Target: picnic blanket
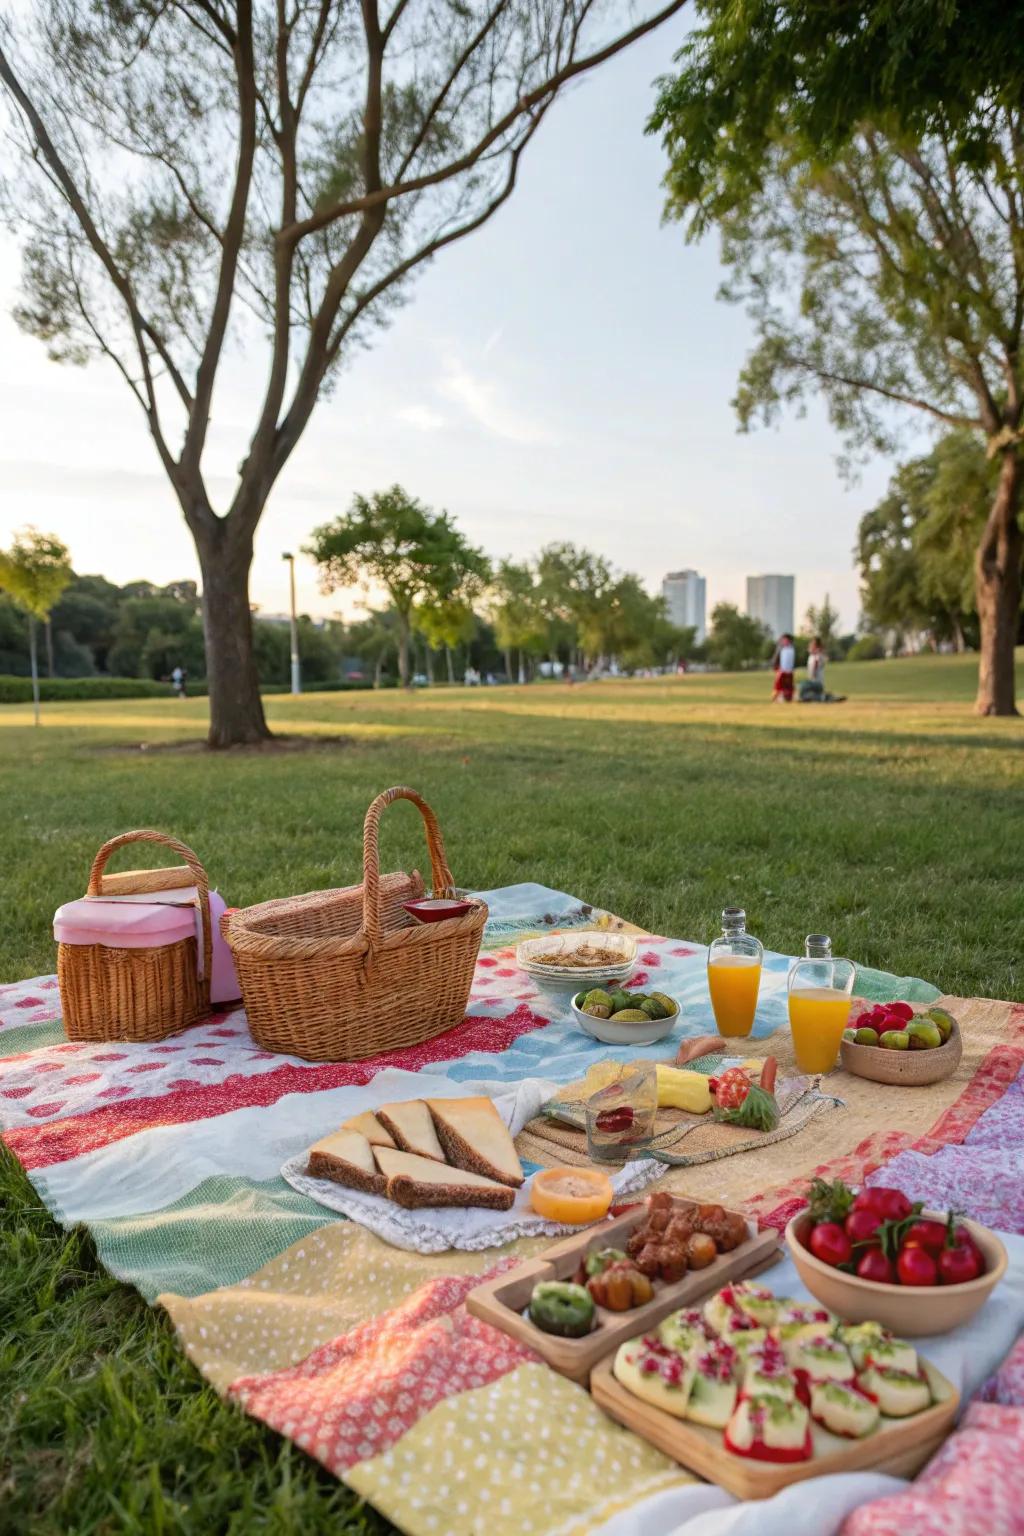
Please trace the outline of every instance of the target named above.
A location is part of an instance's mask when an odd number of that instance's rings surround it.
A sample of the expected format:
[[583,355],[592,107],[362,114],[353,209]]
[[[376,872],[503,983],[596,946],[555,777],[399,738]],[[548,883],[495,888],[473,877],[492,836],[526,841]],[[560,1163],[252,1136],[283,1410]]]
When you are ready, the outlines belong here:
[[[0,1130],[58,1221],[87,1224],[104,1265],[166,1309],[190,1358],[217,1388],[324,1462],[414,1536],[445,1532],[499,1531],[570,1532],[640,1518],[645,1533],[673,1529],[656,1514],[667,1495],[693,1481],[652,1447],[606,1420],[581,1389],[554,1375],[517,1344],[468,1316],[463,1299],[484,1273],[542,1250],[546,1239],[522,1238],[499,1250],[414,1255],[391,1246],[286,1184],[279,1169],[313,1140],[367,1105],[367,1089],[383,1071],[407,1085],[395,1097],[473,1090],[499,1095],[532,1078],[560,1085],[580,1079],[596,1058],[669,1057],[679,1036],[705,1034],[712,1026],[702,945],[644,934],[638,980],[681,998],[681,1020],[673,1037],[645,1051],[604,1047],[584,1036],[514,965],[514,943],[529,933],[582,926],[629,926],[563,893],[525,885],[484,894],[492,911],[465,1021],[434,1041],[353,1064],[313,1064],[259,1050],[237,1008],[158,1045],[67,1043],[61,1031],[54,977],[0,987]],[[814,1170],[861,1178],[894,1160],[941,1205],[947,1187],[985,1221],[988,1201],[1002,1229],[1024,1231],[1021,1190],[1005,1189],[1005,1168],[1023,1156],[1024,1009],[1004,1003],[952,999],[965,1034],[964,1060],[955,1079],[900,1097],[898,1128],[884,1092],[843,1076],[844,1108],[776,1146],[668,1173],[660,1184],[742,1206],[765,1223],[783,1225]],[[786,955],[767,955],[752,1054],[762,1053],[785,1018]],[[934,1001],[938,990],[921,980],[862,971],[857,990],[868,997]],[[452,1473],[433,1502],[415,1501],[426,1465]],[[614,1478],[594,1480],[593,1466],[614,1468]],[[784,1056],[789,1042],[781,1035],[770,1047]]]

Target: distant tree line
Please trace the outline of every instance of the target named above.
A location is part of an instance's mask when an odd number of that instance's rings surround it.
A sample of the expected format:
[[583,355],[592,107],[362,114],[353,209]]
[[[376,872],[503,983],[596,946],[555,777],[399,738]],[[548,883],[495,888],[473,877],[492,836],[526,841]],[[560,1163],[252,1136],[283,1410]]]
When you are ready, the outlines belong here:
[[[110,676],[156,680],[167,679],[177,665],[197,680],[205,676],[203,632],[198,589],[195,581],[179,580],[163,586],[140,580],[119,586],[100,575],[72,575],[48,617],[40,669],[44,676],[71,678]],[[299,619],[299,638],[305,678],[311,682],[332,680],[340,675],[345,627],[330,620],[321,627],[305,616]],[[30,669],[29,631],[22,607],[8,594],[0,591],[0,674],[28,677]],[[261,683],[286,683],[289,678],[290,641],[287,624],[257,622],[254,626],[254,642]]]

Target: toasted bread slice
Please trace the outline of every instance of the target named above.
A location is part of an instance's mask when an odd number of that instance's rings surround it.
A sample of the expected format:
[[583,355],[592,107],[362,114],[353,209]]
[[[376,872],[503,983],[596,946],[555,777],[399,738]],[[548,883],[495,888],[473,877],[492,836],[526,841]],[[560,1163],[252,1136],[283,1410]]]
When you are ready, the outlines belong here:
[[388,1147],[395,1147],[395,1142],[389,1132],[385,1129],[372,1111],[367,1111],[357,1115],[342,1123],[341,1129],[355,1131],[364,1135],[371,1145],[380,1145]]
[[461,1207],[477,1206],[501,1210],[508,1210],[514,1202],[515,1192],[506,1185],[491,1181],[471,1172],[438,1164],[435,1160],[376,1146],[372,1153],[385,1180],[389,1199],[407,1208],[452,1206]]
[[524,1174],[510,1134],[490,1098],[486,1097],[435,1099],[426,1101],[433,1118],[436,1132],[449,1162],[457,1167],[517,1188],[524,1182]]
[[445,1155],[437,1136],[429,1109],[424,1100],[413,1100],[405,1102],[386,1104],[379,1107],[375,1113],[379,1122],[391,1136],[395,1145],[400,1150],[444,1163]]
[[332,1180],[342,1185],[376,1195],[384,1195],[386,1191],[386,1179],[375,1163],[370,1141],[358,1131],[343,1128],[315,1143],[309,1152],[308,1172],[310,1176]]

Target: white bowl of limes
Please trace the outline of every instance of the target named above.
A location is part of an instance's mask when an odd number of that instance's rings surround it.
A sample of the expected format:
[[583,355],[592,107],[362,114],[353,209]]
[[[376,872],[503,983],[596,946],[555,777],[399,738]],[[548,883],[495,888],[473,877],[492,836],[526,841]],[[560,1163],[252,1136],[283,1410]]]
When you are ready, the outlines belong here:
[[[592,988],[577,992],[571,1001],[572,1014],[578,1026],[593,1038],[606,1044],[639,1046],[653,1044],[669,1034],[679,1019],[679,1006],[676,1000],[661,993],[626,992],[618,988],[608,989]],[[611,1010],[606,1018],[599,1012],[589,1012],[588,1008],[602,1009],[607,1006]]]

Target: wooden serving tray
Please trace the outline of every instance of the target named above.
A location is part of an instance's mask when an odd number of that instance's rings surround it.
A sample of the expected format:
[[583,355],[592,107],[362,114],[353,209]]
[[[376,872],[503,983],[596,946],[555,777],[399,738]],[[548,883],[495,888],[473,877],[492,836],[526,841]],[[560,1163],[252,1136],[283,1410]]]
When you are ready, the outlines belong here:
[[[548,1250],[543,1258],[529,1261],[470,1291],[466,1303],[469,1312],[532,1347],[553,1369],[579,1383],[586,1384],[593,1366],[624,1342],[652,1328],[671,1312],[691,1305],[731,1281],[758,1273],[780,1258],[778,1234],[772,1231],[753,1236],[703,1269],[691,1271],[675,1283],[655,1281],[652,1301],[622,1313],[596,1308],[596,1326],[582,1339],[563,1338],[543,1332],[524,1315],[534,1286],[542,1281],[571,1279],[585,1253],[604,1247],[625,1248],[627,1237],[648,1217],[646,1203],[629,1211],[586,1228]],[[691,1203],[681,1196],[672,1197],[680,1203]]]
[[679,1419],[633,1395],[617,1381],[612,1372],[614,1355],[602,1360],[590,1375],[592,1397],[610,1416],[645,1439],[691,1471],[746,1501],[768,1498],[795,1482],[838,1473],[871,1470],[911,1478],[938,1449],[952,1426],[960,1398],[954,1386],[926,1360],[921,1360],[938,1401],[929,1409],[908,1419],[883,1418],[878,1430],[863,1439],[853,1440],[834,1435],[812,1420],[813,1457],[804,1462],[782,1464],[747,1459],[725,1449],[722,1431]]

